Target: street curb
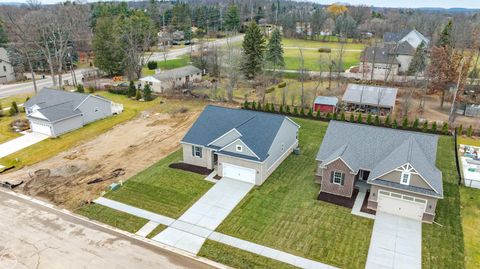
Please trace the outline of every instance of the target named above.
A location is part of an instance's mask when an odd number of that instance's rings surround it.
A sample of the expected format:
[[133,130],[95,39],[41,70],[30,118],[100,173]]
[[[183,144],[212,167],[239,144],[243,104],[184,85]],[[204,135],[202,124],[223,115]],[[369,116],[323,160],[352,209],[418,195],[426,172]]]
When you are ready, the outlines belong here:
[[130,238],[136,240],[149,244],[188,258],[195,260],[220,269],[233,269],[233,268],[214,261],[210,260],[206,258],[193,255],[185,251],[154,241],[150,239],[139,236],[108,225],[88,218],[74,213],[66,209],[59,208],[54,205],[23,194],[17,193],[16,192],[2,189],[0,191],[7,194],[36,204],[66,215],[112,231],[121,234]]

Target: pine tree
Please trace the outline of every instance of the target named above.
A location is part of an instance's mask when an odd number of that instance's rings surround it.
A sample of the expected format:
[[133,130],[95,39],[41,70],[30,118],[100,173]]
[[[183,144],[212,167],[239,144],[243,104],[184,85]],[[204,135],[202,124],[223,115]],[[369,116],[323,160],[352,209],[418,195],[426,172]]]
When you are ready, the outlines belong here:
[[286,108],[286,113],[289,114],[291,113],[290,106],[287,105]]
[[406,117],[405,116],[402,122],[402,127],[403,129],[407,129],[409,124],[408,118]]
[[449,131],[449,127],[447,122],[444,122],[444,123],[442,127],[442,133],[447,134],[448,134]]
[[390,115],[387,115],[387,116],[385,120],[384,126],[386,127],[390,127],[391,126],[391,122]]
[[437,46],[442,47],[448,47],[453,48],[454,46],[453,26],[453,22],[454,21],[450,20],[441,32],[440,37],[437,43]]
[[303,116],[305,115],[304,107],[302,106],[300,111],[300,115]]
[[316,119],[320,119],[321,118],[321,114],[320,109],[316,111]]
[[148,83],[144,86],[143,91],[143,96],[145,101],[151,101],[153,99],[152,96],[152,91],[150,85]]
[[471,124],[467,130],[467,137],[472,137],[473,133],[473,128]]
[[326,115],[326,119],[329,120],[333,119],[332,118],[331,114],[329,111]]
[[422,130],[423,132],[427,132],[428,130],[428,121],[425,120],[423,124]]
[[116,25],[118,24],[116,19],[109,17],[102,17],[97,20],[96,23],[92,45],[95,56],[94,64],[97,67],[111,76],[123,74],[125,70],[124,57],[125,56],[124,51],[121,46],[120,33],[119,35]]
[[75,90],[79,93],[84,93],[84,88],[83,84],[78,84],[77,86],[77,90]]
[[458,127],[457,132],[457,134],[461,136],[463,135],[463,124],[462,124]]
[[345,115],[343,111],[340,116],[340,120],[343,121],[345,121]]
[[398,123],[396,119],[395,118],[392,124],[392,128],[397,129],[398,127]]
[[262,110],[262,106],[259,100],[257,107],[257,110],[260,111]]
[[372,124],[372,117],[371,113],[368,113],[366,121],[368,125],[369,123],[369,125]]
[[379,118],[378,114],[375,116],[374,123],[377,127],[378,126],[381,124],[380,117]]
[[350,113],[350,120],[348,120],[352,123],[355,122],[354,116],[353,112],[351,115]]
[[414,75],[420,73],[424,71],[427,65],[427,57],[426,52],[425,43],[422,41],[418,47],[416,49],[415,53],[409,66],[407,71],[407,75],[413,76]]
[[295,116],[298,116],[298,111],[297,107],[294,107],[294,111],[293,111]]
[[251,79],[255,78],[256,74],[261,70],[264,57],[265,44],[265,40],[259,27],[256,23],[252,22],[248,25],[242,45],[242,51],[243,55],[242,64],[241,68],[244,74],[247,79]]
[[136,100],[140,100],[142,97],[142,95],[139,89],[138,91],[137,89],[135,97]]
[[16,101],[12,101],[11,107],[13,110],[15,114],[19,113],[18,105],[17,105]]
[[308,113],[308,117],[311,118],[313,118],[313,110],[314,109],[310,108]]
[[17,113],[13,106],[11,106],[9,110],[9,115],[12,116],[16,115]]
[[276,72],[277,68],[283,68],[285,65],[283,55],[284,52],[282,46],[282,36],[280,31],[277,27],[272,33],[268,43],[267,45],[266,56],[266,60],[273,70],[274,74]]
[[280,105],[279,109],[279,113],[282,114],[284,113],[284,110],[283,105]]
[[246,99],[243,104],[243,108],[245,109],[249,109],[249,103]]
[[360,112],[357,116],[357,123],[363,123],[363,120],[362,115]]
[[251,109],[254,110],[256,110],[257,106],[255,101],[253,101],[251,105]]
[[3,113],[3,108],[1,104],[0,105],[0,116],[1,118],[4,114]]
[[436,131],[437,133],[437,125],[436,121],[434,121],[431,126],[431,132],[435,133]]
[[236,32],[240,27],[240,18],[237,6],[235,4],[231,4],[228,8],[226,15],[225,23],[225,27],[227,31],[232,31]]
[[135,96],[137,91],[135,85],[133,81],[131,81],[130,80],[128,90],[127,92],[127,96],[132,97],[134,97]]
[[332,119],[335,120],[337,120],[338,115],[335,111],[332,115]]
[[412,127],[415,131],[416,130],[419,128],[419,119],[417,118],[415,118],[414,123],[413,121]]

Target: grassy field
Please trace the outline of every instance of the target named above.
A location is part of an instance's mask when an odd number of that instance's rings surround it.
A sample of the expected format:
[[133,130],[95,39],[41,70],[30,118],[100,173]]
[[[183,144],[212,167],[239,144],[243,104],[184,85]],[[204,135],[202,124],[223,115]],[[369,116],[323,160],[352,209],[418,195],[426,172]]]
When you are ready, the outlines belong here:
[[150,211],[174,218],[177,218],[206,192],[213,184],[207,181],[203,180],[205,176],[181,170],[169,168],[168,165],[182,160],[182,151],[179,150],[165,158],[138,174],[129,179],[125,183],[119,190],[107,193],[105,197]]
[[[320,63],[320,54],[315,50],[303,50],[302,52],[304,59],[304,64],[306,69],[310,71],[328,71],[328,67],[324,65],[326,64],[324,60],[321,68]],[[298,70],[301,66],[301,62],[300,53],[299,49],[284,49],[285,69],[290,70]],[[347,69],[352,66],[359,64],[360,56],[360,52],[354,51],[345,51],[343,58],[343,68]],[[331,56],[332,60],[337,60],[339,56],[338,55],[338,51],[332,51]]]
[[461,203],[462,209],[461,209],[463,232],[464,236],[465,254],[465,266],[469,269],[480,268],[480,221],[480,190],[471,188],[462,187],[460,189],[461,199]]
[[104,223],[122,230],[132,233],[136,232],[148,222],[149,220],[138,217],[97,204],[90,204],[82,207],[74,212],[84,216]]
[[[327,42],[310,40],[298,39],[288,38],[284,38],[282,41],[283,46],[286,47],[292,47],[315,48],[326,48],[337,49],[340,47],[340,43],[336,42]],[[352,43],[350,42],[345,44],[345,49],[352,50],[362,50],[365,46],[364,44],[360,43]]]
[[469,137],[463,136],[459,136],[458,139],[458,144],[463,144],[467,145],[478,146],[480,147],[480,138]]
[[[163,70],[167,70],[182,67],[190,64],[190,57],[187,55],[177,59],[173,59],[165,61],[157,61],[158,67],[159,69]],[[147,76],[155,74],[155,70],[150,70],[146,67],[145,66],[142,70],[142,74],[143,76]]]
[[12,131],[10,124],[16,119],[20,119],[24,118],[24,114],[22,113],[19,114],[13,117],[8,116],[8,112],[4,111],[5,116],[1,117],[0,120],[0,143],[2,143],[12,139],[20,136],[22,134]]
[[[327,126],[326,123],[308,120],[295,119],[301,126],[299,136],[301,155],[290,155],[261,187],[256,188],[249,193],[217,230],[223,233],[288,252],[294,254],[344,268],[364,268],[368,250],[373,221],[352,215],[350,209],[316,200],[316,196],[319,190],[319,186],[313,182],[313,177],[316,165],[314,160]],[[237,253],[231,251],[225,252],[220,250],[208,250],[209,256],[228,265],[236,265]]]
[[[151,108],[160,101],[156,100],[149,102],[140,102],[132,100],[124,96],[117,95],[106,92],[98,92],[97,94],[101,95],[115,102],[122,103],[124,106],[124,112],[118,115],[113,116],[88,124],[77,130],[68,133],[56,138],[47,139],[29,147],[1,159],[0,162],[3,165],[15,165],[17,169],[27,165],[30,165],[42,160],[49,158],[56,155],[61,152],[81,143],[93,138],[98,135],[107,131],[116,125],[136,117],[141,111]],[[16,160],[18,157],[18,163]]]

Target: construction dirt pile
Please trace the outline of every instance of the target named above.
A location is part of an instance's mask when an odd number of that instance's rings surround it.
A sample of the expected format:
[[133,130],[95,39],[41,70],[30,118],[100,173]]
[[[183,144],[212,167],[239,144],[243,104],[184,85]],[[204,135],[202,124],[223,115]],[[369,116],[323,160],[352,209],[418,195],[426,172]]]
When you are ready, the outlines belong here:
[[145,112],[138,118],[116,126],[111,130],[85,143],[52,158],[10,173],[0,175],[0,181],[7,181],[13,183],[24,181],[22,185],[18,186],[15,191],[41,198],[66,208],[73,210],[81,206],[84,202],[95,198],[113,182],[123,181],[143,170],[176,150],[181,139],[197,117],[199,112],[180,111],[175,113],[165,114]]

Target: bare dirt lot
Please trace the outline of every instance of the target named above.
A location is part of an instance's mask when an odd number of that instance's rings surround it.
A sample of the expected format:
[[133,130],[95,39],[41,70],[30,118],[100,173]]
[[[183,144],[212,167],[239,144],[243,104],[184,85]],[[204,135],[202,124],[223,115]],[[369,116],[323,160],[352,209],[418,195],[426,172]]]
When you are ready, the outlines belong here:
[[171,153],[178,148],[179,142],[198,115],[198,111],[179,111],[170,114],[144,111],[140,117],[117,126],[111,130],[83,144],[49,159],[17,171],[0,176],[0,181],[8,181],[12,183],[25,182],[14,190],[18,192],[38,197],[54,203],[60,206],[73,210],[81,206],[84,202],[95,198],[112,183],[126,180]]

